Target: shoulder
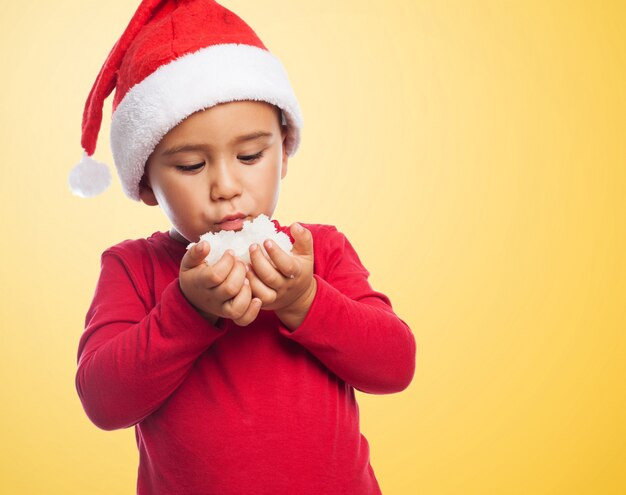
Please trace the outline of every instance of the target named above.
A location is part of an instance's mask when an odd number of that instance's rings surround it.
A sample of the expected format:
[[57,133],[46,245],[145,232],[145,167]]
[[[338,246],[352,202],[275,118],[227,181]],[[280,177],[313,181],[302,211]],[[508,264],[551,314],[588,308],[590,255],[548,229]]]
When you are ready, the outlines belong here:
[[342,237],[343,235],[335,226],[327,224],[321,224],[298,222],[298,223],[313,233],[312,234],[314,239],[324,239],[336,237]]
[[160,233],[156,233],[147,238],[129,239],[124,240],[107,248],[103,253],[103,256],[108,255],[115,255],[122,258],[132,258],[147,253],[150,249],[150,240]]
[[128,239],[107,248],[101,255],[101,273],[107,274],[108,279],[122,279],[131,283],[142,297],[148,306],[154,302],[155,298],[178,273],[180,261],[186,250],[186,245],[176,245],[177,241],[173,241],[166,232],[157,232],[146,238]]
[[176,241],[171,240],[166,232],[156,232],[146,238],[128,239],[120,242],[106,249],[102,254],[102,262],[112,258],[127,267],[131,267],[138,270],[145,271],[146,269],[153,270],[155,265],[165,265],[175,260],[175,258],[184,254],[185,246],[175,246]]
[[311,232],[313,239],[314,252],[316,256],[322,255],[326,255],[330,252],[339,249],[343,249],[343,247],[347,241],[346,236],[333,225],[327,224],[320,224],[299,222],[302,226]]
[[[329,239],[343,237],[343,234],[340,233],[335,226],[326,224],[311,223],[303,222],[296,222],[298,223],[311,232],[313,238],[314,244],[322,242],[323,244]],[[291,225],[281,225],[276,223],[278,231],[285,233],[293,244],[294,240],[291,234],[290,229]]]
[[[103,253],[109,253],[132,254],[162,248],[168,243],[169,235],[165,232],[155,232],[146,238],[128,239],[124,240],[106,249]],[[171,240],[170,238],[170,242],[177,242]]]
[[319,239],[326,243],[337,244],[350,244],[347,234],[337,226],[328,224],[312,224],[302,223],[300,224],[311,231],[314,239]]
[[349,267],[349,271],[362,272],[366,276],[370,275],[363,266],[356,251],[344,233],[339,230],[336,226],[327,224],[310,224],[301,222],[301,225],[311,231],[313,238],[314,262],[315,272],[323,278],[330,277],[332,273],[339,267]]

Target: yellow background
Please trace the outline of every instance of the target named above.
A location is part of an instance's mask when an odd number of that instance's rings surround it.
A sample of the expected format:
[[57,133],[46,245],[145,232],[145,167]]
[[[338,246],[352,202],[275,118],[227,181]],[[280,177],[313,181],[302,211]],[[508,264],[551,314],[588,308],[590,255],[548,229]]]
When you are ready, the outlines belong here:
[[[417,370],[412,386],[398,395],[359,396],[363,432],[370,441],[372,464],[385,494],[626,494],[626,264],[625,260],[626,112],[626,8],[621,1],[435,1],[223,0],[226,5],[247,20],[287,68],[305,117],[302,147],[291,163],[275,217],[285,224],[296,220],[334,224],[348,235],[370,272],[373,286],[389,295],[398,314],[411,325],[418,343]],[[1,254],[0,340],[0,493],[93,494],[134,493],[137,459],[133,430],[101,432],[85,416],[74,388],[77,343],[99,271],[99,255],[108,245],[168,228],[163,212],[124,198],[116,175],[109,192],[89,201],[69,195],[66,174],[80,157],[80,122],[84,100],[103,61],[136,7],[134,0],[5,2],[0,23]],[[109,101],[96,158],[111,163],[108,141]]]

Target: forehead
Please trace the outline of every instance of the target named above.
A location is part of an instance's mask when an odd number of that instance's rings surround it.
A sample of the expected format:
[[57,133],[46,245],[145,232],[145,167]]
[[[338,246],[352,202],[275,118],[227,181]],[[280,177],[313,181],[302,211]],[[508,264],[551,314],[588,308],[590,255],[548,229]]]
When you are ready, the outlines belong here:
[[237,101],[220,104],[194,113],[177,125],[166,134],[158,145],[155,151],[177,142],[192,141],[214,142],[218,144],[224,144],[230,142],[236,137],[262,131],[272,133],[280,132],[280,124],[281,114],[280,109],[266,102],[248,101]]

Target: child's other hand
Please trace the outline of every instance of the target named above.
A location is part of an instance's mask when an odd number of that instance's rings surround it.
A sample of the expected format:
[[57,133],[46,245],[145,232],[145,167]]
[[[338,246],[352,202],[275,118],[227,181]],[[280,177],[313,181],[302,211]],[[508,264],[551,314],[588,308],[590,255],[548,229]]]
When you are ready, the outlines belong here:
[[237,325],[246,326],[255,320],[261,308],[262,303],[260,299],[252,297],[251,288],[246,275],[246,267],[244,263],[235,257],[233,252],[229,250],[214,264],[210,266],[206,264],[204,260],[210,251],[210,245],[206,242],[202,241],[186,252],[181,262],[179,276],[179,282],[181,290],[189,302],[206,318],[214,324],[219,317],[232,319]]
[[274,310],[281,321],[290,329],[295,329],[302,323],[313,301],[316,291],[316,282],[313,276],[313,240],[311,232],[295,222],[290,229],[295,242],[290,256],[273,242],[266,240],[264,246],[269,256],[269,260],[264,254],[260,248],[255,244],[250,247],[251,269],[246,274],[252,290],[252,295],[260,299],[263,304],[263,309]]

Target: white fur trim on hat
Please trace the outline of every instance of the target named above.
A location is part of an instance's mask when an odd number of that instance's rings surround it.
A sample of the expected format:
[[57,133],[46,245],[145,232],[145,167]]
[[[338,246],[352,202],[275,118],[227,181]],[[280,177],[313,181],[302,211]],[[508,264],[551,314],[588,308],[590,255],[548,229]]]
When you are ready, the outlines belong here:
[[114,159],[125,193],[132,199],[139,200],[139,183],[143,174],[145,163],[156,146],[169,130],[193,113],[229,101],[252,100],[268,102],[282,109],[288,128],[285,148],[289,156],[295,154],[299,144],[302,121],[301,113],[286,72],[278,59],[268,51],[253,46],[240,44],[221,44],[208,47],[187,55],[159,68],[128,91],[113,113],[111,124],[111,146]]

